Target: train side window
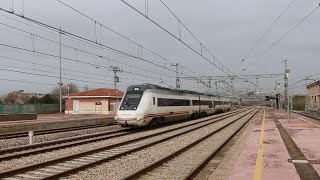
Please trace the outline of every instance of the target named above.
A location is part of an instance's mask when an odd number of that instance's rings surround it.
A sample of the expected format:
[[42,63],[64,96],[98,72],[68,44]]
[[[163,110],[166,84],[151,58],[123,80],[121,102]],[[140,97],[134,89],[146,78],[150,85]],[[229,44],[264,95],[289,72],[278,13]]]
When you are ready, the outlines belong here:
[[153,105],[155,105],[155,97],[153,97]]

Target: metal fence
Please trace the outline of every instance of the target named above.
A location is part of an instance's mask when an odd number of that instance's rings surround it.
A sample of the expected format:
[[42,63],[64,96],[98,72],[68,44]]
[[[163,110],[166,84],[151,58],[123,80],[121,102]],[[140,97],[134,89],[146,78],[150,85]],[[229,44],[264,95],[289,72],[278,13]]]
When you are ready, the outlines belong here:
[[[0,104],[0,114],[4,114],[21,113],[52,113],[59,112],[59,104]],[[64,109],[64,105],[62,108]]]

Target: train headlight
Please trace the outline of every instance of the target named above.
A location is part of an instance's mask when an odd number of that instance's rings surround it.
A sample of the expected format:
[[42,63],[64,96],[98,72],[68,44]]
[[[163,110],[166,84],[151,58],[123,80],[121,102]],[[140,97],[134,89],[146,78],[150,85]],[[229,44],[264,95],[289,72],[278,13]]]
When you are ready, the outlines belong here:
[[136,106],[132,108],[135,110],[138,108]]

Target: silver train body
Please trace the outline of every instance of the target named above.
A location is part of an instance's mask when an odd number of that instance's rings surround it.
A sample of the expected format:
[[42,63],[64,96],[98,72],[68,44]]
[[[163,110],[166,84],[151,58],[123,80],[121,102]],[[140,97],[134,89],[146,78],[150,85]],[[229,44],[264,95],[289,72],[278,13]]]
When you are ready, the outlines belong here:
[[180,120],[214,114],[218,112],[224,112],[230,110],[231,106],[231,102],[229,98],[216,97],[191,91],[174,90],[155,85],[147,84],[135,85],[129,86],[118,110],[115,119],[118,124],[125,126],[142,126],[159,124],[165,122],[177,121]]

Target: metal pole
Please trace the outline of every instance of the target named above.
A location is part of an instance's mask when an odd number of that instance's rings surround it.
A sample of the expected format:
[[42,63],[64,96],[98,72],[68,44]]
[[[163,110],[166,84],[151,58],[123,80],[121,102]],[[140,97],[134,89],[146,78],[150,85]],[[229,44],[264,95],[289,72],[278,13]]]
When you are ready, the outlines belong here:
[[68,110],[68,116],[70,111],[70,105],[69,103],[70,101],[69,102],[70,98],[69,88],[71,87],[67,86],[68,94],[68,108],[67,106]]
[[116,91],[117,87],[117,80],[116,69],[113,70],[114,74],[114,88]]
[[117,82],[119,82],[119,77],[117,76],[117,72],[123,72],[123,70],[116,66],[111,66],[111,69],[114,73],[114,88],[116,92],[116,102],[117,100],[116,105],[116,109],[118,109],[118,102],[119,104],[118,99],[118,94],[117,96],[118,92],[117,87]]
[[175,64],[171,64],[171,66],[175,66],[176,68],[176,88],[177,90],[180,89],[180,78],[178,76],[178,68],[179,64],[177,63]]
[[280,109],[280,84],[278,81],[277,86],[278,100],[277,104],[278,103],[277,105],[277,109]]
[[215,82],[216,92],[217,96],[219,94],[218,89],[218,84],[217,83],[219,82]]
[[62,72],[61,68],[62,64],[61,53],[61,28],[60,26],[59,37],[59,53],[60,67],[59,65],[60,71],[60,75],[59,90],[59,100],[60,110],[60,114],[62,111]]
[[285,65],[285,96],[286,110],[288,114],[288,121],[289,123],[290,113],[290,105],[289,100],[288,89],[289,91],[288,86],[289,88],[288,83],[288,78],[290,71],[290,69],[288,69],[287,64],[287,60],[284,61]]
[[[113,71],[114,73],[114,88],[116,92],[116,96],[117,96],[117,73],[116,75],[117,71],[117,67],[114,67]],[[115,112],[117,111],[118,107],[118,97],[116,97],[116,103]]]
[[[287,111],[288,105],[288,79],[286,73],[284,77],[285,82],[284,87],[285,87],[284,94],[284,99],[285,107],[285,111]],[[284,61],[285,65],[285,69],[287,69],[287,60]]]

